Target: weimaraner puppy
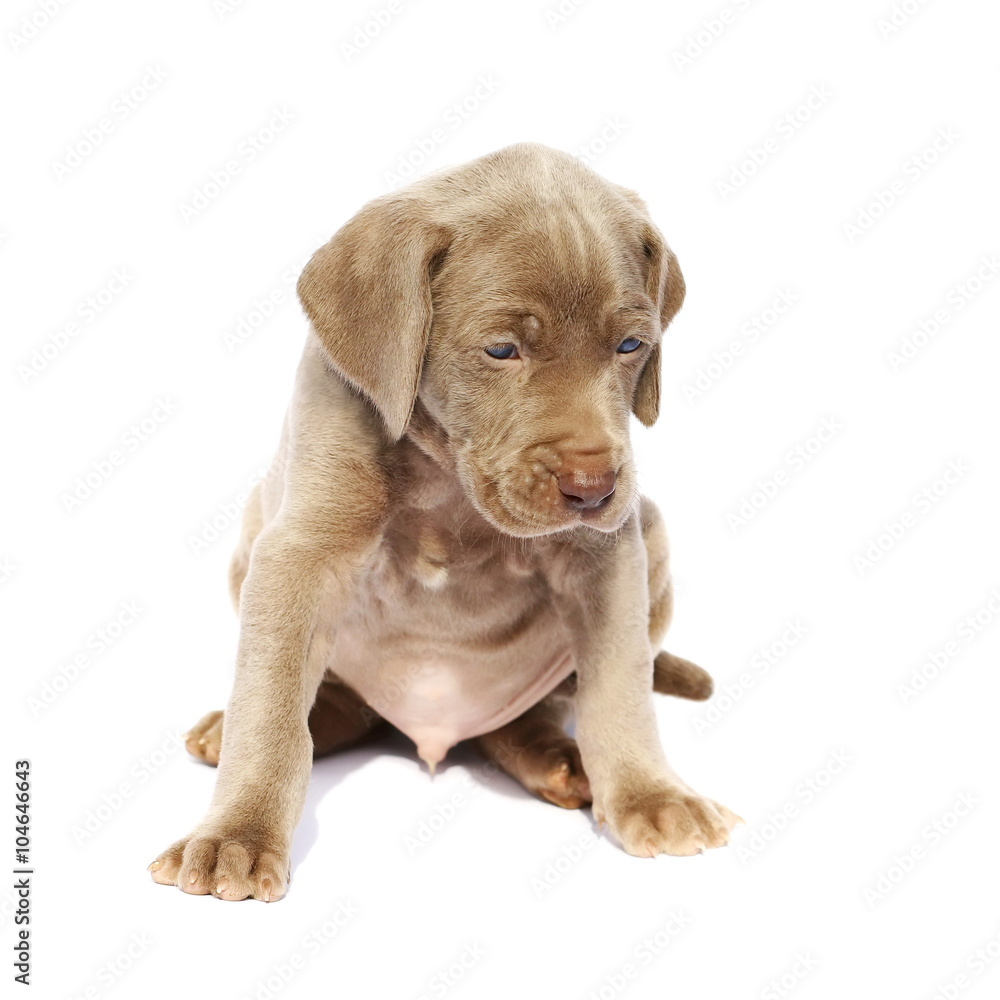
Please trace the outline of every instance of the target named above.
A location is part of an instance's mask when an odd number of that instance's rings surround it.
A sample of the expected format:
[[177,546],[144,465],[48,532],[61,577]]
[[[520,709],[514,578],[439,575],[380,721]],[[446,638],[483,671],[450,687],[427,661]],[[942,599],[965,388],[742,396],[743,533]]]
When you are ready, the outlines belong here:
[[[279,900],[288,888],[290,843],[304,804],[312,757],[361,740],[385,720],[410,737],[431,771],[457,742],[469,739],[532,792],[567,808],[593,802],[594,817],[634,856],[689,855],[726,844],[738,816],[685,785],[663,757],[653,707],[653,689],[700,699],[712,691],[708,674],[689,662],[657,651],[672,614],[666,535],[656,506],[638,493],[629,440],[630,413],[649,426],[659,414],[660,337],[685,297],[679,265],[636,193],[608,182],[570,155],[535,144],[517,144],[371,201],[314,254],[299,279],[298,293],[311,325],[277,455],[246,508],[230,581],[241,624],[234,684],[225,716],[210,712],[189,734],[188,749],[219,767],[214,797],[204,821],[150,865],[154,881],[225,899]],[[576,741],[563,728],[570,706],[576,716]]]

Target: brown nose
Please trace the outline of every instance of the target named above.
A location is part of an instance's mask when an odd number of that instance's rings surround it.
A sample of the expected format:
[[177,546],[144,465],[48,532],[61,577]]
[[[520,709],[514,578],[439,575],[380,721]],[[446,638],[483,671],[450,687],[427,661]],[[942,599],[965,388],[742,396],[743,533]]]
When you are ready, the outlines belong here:
[[572,509],[581,511],[599,509],[607,505],[614,493],[616,484],[616,474],[612,471],[588,474],[580,470],[574,470],[558,475],[557,480],[560,492],[564,495],[567,505]]

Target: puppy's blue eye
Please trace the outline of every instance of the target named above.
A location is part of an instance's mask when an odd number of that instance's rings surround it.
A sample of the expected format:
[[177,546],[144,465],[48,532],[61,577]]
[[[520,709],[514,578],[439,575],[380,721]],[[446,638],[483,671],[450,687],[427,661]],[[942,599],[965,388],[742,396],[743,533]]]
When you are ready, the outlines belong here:
[[632,353],[642,346],[642,341],[639,339],[634,337],[630,337],[621,342],[617,348],[617,352],[625,354]]
[[512,359],[518,357],[517,349],[515,345],[511,343],[501,343],[485,348],[485,352],[490,356],[496,359],[503,360]]

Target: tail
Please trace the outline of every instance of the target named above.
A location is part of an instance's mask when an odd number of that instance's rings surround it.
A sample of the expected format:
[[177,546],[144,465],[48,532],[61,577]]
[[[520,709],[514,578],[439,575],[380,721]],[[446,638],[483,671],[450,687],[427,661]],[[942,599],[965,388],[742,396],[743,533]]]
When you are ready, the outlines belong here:
[[654,662],[653,688],[655,692],[700,701],[708,699],[713,691],[713,682],[711,677],[704,669],[689,661],[661,650],[656,656]]

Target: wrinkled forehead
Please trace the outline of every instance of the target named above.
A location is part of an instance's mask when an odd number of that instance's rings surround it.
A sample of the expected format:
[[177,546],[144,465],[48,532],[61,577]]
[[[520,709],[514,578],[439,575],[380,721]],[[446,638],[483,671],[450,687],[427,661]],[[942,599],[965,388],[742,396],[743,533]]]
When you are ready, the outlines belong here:
[[455,308],[504,308],[512,305],[539,306],[552,316],[567,319],[629,305],[646,305],[642,242],[635,220],[614,207],[565,201],[516,203],[501,211],[471,219],[455,240],[440,271],[440,290]]

